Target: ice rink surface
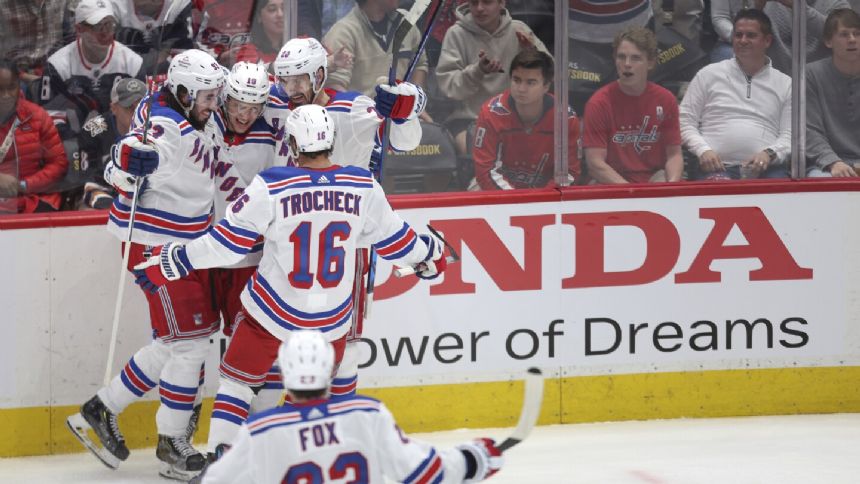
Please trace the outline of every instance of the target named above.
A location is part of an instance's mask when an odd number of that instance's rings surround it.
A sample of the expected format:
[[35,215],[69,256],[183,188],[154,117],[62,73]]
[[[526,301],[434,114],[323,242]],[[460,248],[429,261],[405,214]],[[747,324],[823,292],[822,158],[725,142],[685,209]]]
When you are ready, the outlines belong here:
[[[529,483],[710,484],[850,484],[860,483],[860,414],[822,415],[672,420],[547,426],[537,427],[528,440],[507,452],[504,469],[487,482],[494,484]],[[110,471],[88,453],[43,457],[0,459],[0,483],[160,483],[177,482],[158,478],[154,449],[137,449],[118,471]],[[501,441],[511,429],[469,430],[412,435],[439,445],[452,445],[477,437],[489,436]]]

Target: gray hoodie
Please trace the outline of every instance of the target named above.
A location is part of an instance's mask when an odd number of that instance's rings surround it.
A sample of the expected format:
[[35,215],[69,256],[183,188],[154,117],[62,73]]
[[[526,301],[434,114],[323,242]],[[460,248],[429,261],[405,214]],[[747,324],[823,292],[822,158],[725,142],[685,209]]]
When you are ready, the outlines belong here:
[[[499,27],[491,34],[477,25],[469,11],[469,5],[465,4],[458,7],[456,11],[457,21],[446,33],[436,71],[437,80],[441,91],[449,98],[464,102],[449,116],[448,120],[466,119],[475,120],[483,103],[508,88],[510,81],[509,64],[521,49],[516,35],[517,30],[528,35],[539,50],[548,52],[545,46],[525,23],[512,19],[508,11],[503,8]],[[480,68],[478,54],[482,49],[492,59],[499,59],[505,72],[485,74]]]

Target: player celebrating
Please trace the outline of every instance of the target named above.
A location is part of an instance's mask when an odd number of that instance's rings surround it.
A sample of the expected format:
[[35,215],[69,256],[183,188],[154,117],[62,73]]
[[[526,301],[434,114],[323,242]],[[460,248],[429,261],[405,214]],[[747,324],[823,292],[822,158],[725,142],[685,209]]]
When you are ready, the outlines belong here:
[[285,387],[292,403],[251,417],[240,429],[231,449],[219,461],[207,468],[202,480],[204,484],[233,483],[266,483],[297,482],[300,477],[310,482],[323,482],[348,476],[347,468],[352,470],[352,482],[383,482],[383,476],[397,482],[431,482],[442,483],[479,482],[491,476],[502,467],[503,459],[493,440],[485,438],[460,445],[453,449],[436,449],[428,444],[407,438],[400,430],[390,412],[383,403],[368,397],[352,395],[328,398],[335,351],[319,331],[296,331],[281,345],[278,356]]
[[[214,146],[215,128],[209,117],[218,107],[225,76],[223,70],[210,55],[198,50],[188,50],[173,58],[168,71],[166,87],[140,103],[132,122],[132,132],[115,144],[105,176],[119,191],[109,214],[108,230],[122,240],[127,236],[134,177],[146,176],[145,189],[139,194],[131,239],[129,268],[148,258],[154,245],[191,240],[207,232],[211,222],[211,209],[214,191],[209,169],[203,167],[218,161]],[[156,415],[159,437],[156,455],[162,462],[160,474],[166,477],[186,480],[203,467],[205,458],[190,445],[187,434],[201,368],[209,347],[208,338],[217,328],[219,318],[210,301],[208,273],[199,271],[184,280],[167,283],[155,293],[146,292],[154,338],[152,343],[138,350],[121,372],[81,408],[81,413],[69,418],[69,427],[107,466],[115,468],[130,455],[117,423],[117,414],[159,384],[161,403]],[[102,444],[102,448],[95,447],[86,436],[86,424],[92,427]],[[151,106],[147,143],[142,143],[147,109]]]
[[357,248],[373,245],[381,257],[416,267],[417,273],[427,278],[435,277],[446,268],[442,241],[430,234],[417,235],[390,207],[381,187],[366,169],[333,165],[329,158],[335,137],[333,122],[322,106],[308,105],[294,109],[287,121],[290,149],[299,167],[275,167],[258,175],[240,198],[229,206],[226,217],[208,233],[186,245],[171,243],[154,250],[151,258],[138,266],[138,283],[151,289],[189,275],[195,269],[231,265],[248,253],[261,235],[265,237],[262,261],[240,296],[246,317],[239,322],[221,365],[221,378],[214,409],[222,411],[220,416],[214,414],[210,425],[209,450],[219,451],[219,447],[232,441],[239,426],[247,417],[254,387],[261,385],[267,372],[275,361],[279,344],[293,331],[301,329],[319,329],[337,350],[336,362],[340,362],[354,307],[352,298]]
[[[418,86],[405,82],[393,86],[379,85],[375,101],[357,91],[341,92],[323,88],[327,75],[326,49],[314,38],[298,38],[287,41],[272,64],[278,84],[273,87],[266,115],[276,130],[292,109],[310,103],[325,106],[333,121],[337,134],[331,159],[333,163],[342,166],[356,165],[379,174],[378,162],[382,143],[379,135],[385,118],[391,118],[390,147],[397,151],[411,151],[419,145],[422,133],[418,117],[425,108],[426,96]],[[358,309],[354,314],[354,322],[349,335],[344,357],[332,386],[332,394],[339,395],[354,393],[357,385],[358,349],[356,342],[361,337],[364,299],[364,285],[362,276],[353,303]],[[289,156],[288,136],[283,136],[278,156]],[[366,250],[360,257],[357,267],[361,274],[366,273]]]

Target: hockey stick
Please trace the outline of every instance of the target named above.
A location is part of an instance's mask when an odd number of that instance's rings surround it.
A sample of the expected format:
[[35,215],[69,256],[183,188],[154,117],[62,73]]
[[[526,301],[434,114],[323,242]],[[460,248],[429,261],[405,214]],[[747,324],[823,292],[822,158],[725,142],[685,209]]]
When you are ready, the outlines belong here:
[[[121,312],[124,294],[127,269],[132,241],[133,227],[137,209],[138,201],[145,177],[136,177],[134,191],[131,202],[126,240],[123,250],[123,255],[117,297],[115,303],[105,374],[103,382],[105,387],[110,384],[112,373],[112,364],[116,348],[119,319]],[[162,22],[156,46],[156,58],[153,63],[153,70],[152,79],[154,83],[157,76],[158,56],[161,50],[163,35],[166,23],[174,7],[179,2],[171,2]],[[145,108],[142,143],[146,144],[148,137],[148,132],[151,126],[151,114],[153,98],[156,91],[154,84],[146,100],[147,104]],[[148,81],[146,86],[151,87]]]
[[536,423],[539,416],[543,398],[543,392],[544,380],[541,369],[534,367],[528,369],[524,382],[524,400],[518,423],[516,427],[509,437],[496,447],[503,453],[523,441],[530,434]]
[[[389,86],[396,85],[396,70],[400,48],[408,33],[430,4],[432,0],[416,0],[399,25],[392,41],[392,62],[389,72]],[[426,26],[418,47],[411,60],[403,79],[405,82],[410,79],[418,60],[422,54],[439,12],[447,0],[439,0]],[[368,270],[368,276],[366,288],[366,296],[363,315],[365,319],[369,317],[374,295],[377,257],[376,251],[371,247],[369,255]],[[383,175],[383,162],[389,147],[390,119],[385,120],[381,137],[381,149],[376,166],[372,167],[372,172],[376,175],[376,179],[381,183]]]
[[[427,227],[429,231],[439,238],[452,254],[446,257],[446,263],[454,263],[460,260],[460,256],[459,255],[452,245],[450,245],[446,239],[444,239],[443,235],[428,224]],[[408,267],[398,267],[394,269],[395,276],[399,278],[414,274],[417,272],[417,268],[422,264],[417,264],[419,265]]]

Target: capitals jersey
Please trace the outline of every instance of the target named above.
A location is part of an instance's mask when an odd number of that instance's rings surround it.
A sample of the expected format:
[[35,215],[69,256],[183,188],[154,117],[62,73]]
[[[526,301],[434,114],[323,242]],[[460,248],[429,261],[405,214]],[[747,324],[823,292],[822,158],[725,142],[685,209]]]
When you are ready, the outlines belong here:
[[654,173],[665,166],[667,159],[666,147],[682,145],[679,122],[679,108],[675,97],[670,91],[650,81],[640,96],[631,96],[624,93],[615,81],[595,91],[586,105],[583,141],[583,148],[602,148],[607,150],[605,162],[630,183],[647,183]]
[[[211,211],[214,197],[213,168],[218,162],[215,138],[217,129],[211,117],[204,130],[197,130],[180,114],[167,105],[162,92],[153,94],[151,121],[147,142],[155,146],[159,154],[159,166],[154,173],[146,177],[146,186],[139,196],[134,223],[133,242],[148,245],[162,245],[168,242],[187,241],[206,233],[212,221]],[[125,240],[130,212],[131,200],[128,194],[120,193],[111,207],[108,223],[108,230],[120,239]],[[131,131],[142,137],[144,121],[144,112],[148,105],[147,98],[143,98],[136,110],[131,125]]]
[[228,50],[250,42],[250,33],[254,6],[254,2],[230,0],[193,0],[194,12],[194,29],[197,33],[197,42],[199,47],[208,52],[217,59],[219,55]]
[[[250,128],[247,133],[241,134],[228,132],[222,113],[219,111],[213,114],[213,119],[218,130],[217,162],[212,169],[215,186],[215,220],[221,220],[226,214],[227,206],[240,197],[257,174],[275,165],[275,133],[272,127],[267,124],[263,118],[259,118]],[[247,257],[231,267],[250,267],[258,264],[262,253],[262,240],[259,240],[251,250]]]
[[385,476],[392,481],[407,483],[462,483],[466,470],[465,456],[457,449],[437,449],[428,444],[410,439],[400,430],[386,406],[377,400],[362,396],[346,396],[310,402],[300,405],[286,405],[250,417],[240,429],[232,447],[208,469],[203,479],[203,484],[234,483],[274,484],[284,482],[359,482],[382,483]]
[[[476,181],[482,190],[499,190],[525,188],[538,188],[547,186],[554,176],[554,101],[552,96],[545,95],[543,114],[534,125],[527,126],[522,123],[509,89],[484,103],[476,123],[473,153]],[[569,175],[575,179],[579,177],[580,169],[577,146],[573,142],[569,148]],[[579,120],[570,109],[568,115],[568,139],[575,142],[579,137]]]
[[110,107],[110,93],[114,83],[124,77],[137,77],[143,61],[139,55],[121,43],[113,41],[103,61],[97,64],[90,64],[83,55],[79,39],[64,46],[48,58],[48,68],[43,79],[42,100],[47,101],[59,93],[71,98],[82,100],[89,109],[105,113]]
[[[381,133],[385,119],[377,113],[374,101],[369,97],[354,91],[341,92],[330,89],[324,89],[330,100],[324,107],[332,118],[335,126],[335,144],[330,158],[332,163],[343,166],[353,165],[368,169],[372,158],[377,159],[381,150]],[[277,156],[285,161],[277,164],[290,166],[295,164],[290,158],[288,144],[289,137],[285,132],[285,122],[293,107],[287,96],[283,94],[277,85],[272,85],[265,115],[267,120],[278,132]],[[420,144],[422,131],[419,120],[415,118],[399,124],[392,123],[389,142],[390,148],[395,151],[411,151]]]
[[263,172],[255,178],[240,198],[228,207],[227,214],[209,233],[187,245],[187,257],[194,268],[224,267],[237,262],[249,252],[261,234],[265,238],[263,256],[257,271],[251,278],[240,297],[246,311],[274,336],[284,340],[292,330],[317,329],[324,333],[329,341],[337,340],[349,330],[353,306],[352,292],[355,274],[356,248],[374,246],[380,257],[407,265],[415,265],[430,256],[428,247],[391,208],[381,187],[367,169],[333,166],[327,169],[313,170],[295,167],[276,167]]

